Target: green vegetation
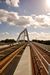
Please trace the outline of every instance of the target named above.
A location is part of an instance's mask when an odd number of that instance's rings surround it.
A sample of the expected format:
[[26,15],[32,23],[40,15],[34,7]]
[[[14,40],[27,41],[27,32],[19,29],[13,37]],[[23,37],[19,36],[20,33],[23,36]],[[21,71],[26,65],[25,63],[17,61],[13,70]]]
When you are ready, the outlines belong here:
[[44,40],[46,41],[42,40],[33,40],[31,41],[43,44],[50,45],[50,40]]
[[4,39],[6,40],[1,40],[0,43],[7,43],[8,44],[15,43],[17,42],[13,39]]

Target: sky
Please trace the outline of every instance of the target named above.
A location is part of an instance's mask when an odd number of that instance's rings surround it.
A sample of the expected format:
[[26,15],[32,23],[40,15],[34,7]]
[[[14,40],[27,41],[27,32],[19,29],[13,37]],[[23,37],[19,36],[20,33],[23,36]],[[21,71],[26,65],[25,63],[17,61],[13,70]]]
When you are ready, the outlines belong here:
[[50,0],[0,0],[0,40],[9,39],[13,39],[17,40],[17,38],[19,34],[23,29],[27,28],[30,40],[34,39],[41,40],[50,40]]

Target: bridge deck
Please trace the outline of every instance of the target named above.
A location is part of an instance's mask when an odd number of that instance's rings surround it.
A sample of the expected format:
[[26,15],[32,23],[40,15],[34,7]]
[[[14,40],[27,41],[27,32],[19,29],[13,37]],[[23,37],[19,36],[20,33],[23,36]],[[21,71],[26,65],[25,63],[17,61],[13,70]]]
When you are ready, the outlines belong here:
[[20,61],[14,73],[14,75],[32,75],[32,68],[31,59],[30,48],[31,47],[27,46],[24,51]]

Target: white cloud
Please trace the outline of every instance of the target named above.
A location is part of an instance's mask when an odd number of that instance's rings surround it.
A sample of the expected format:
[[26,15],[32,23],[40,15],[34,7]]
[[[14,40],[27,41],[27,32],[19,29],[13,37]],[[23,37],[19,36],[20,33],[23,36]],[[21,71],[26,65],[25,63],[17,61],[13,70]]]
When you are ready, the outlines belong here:
[[34,39],[41,40],[50,40],[50,33],[46,33],[42,32],[38,33],[39,32],[29,32],[29,36],[30,40]]
[[18,2],[19,4],[19,0],[0,0],[0,2],[5,2],[10,5],[15,7],[19,7]]
[[18,16],[17,13],[13,12],[9,12],[3,9],[0,9],[0,21],[3,22],[8,22],[8,19],[10,23],[11,21],[13,23],[17,18],[18,20]]
[[47,13],[48,16],[50,16],[50,13]]
[[19,16],[17,12],[9,12],[5,10],[1,9],[0,10],[0,22],[5,22],[9,24],[10,25],[15,25],[16,26],[17,25],[25,27],[31,26],[31,24],[34,28],[41,27],[46,27],[50,26],[50,16],[48,15],[40,15],[36,16],[38,15],[25,16]]
[[20,6],[18,5],[19,1],[20,0],[6,0],[6,3],[16,7]]
[[17,38],[19,34],[20,33],[14,33],[14,34],[7,32],[3,32],[5,33],[0,33],[0,40],[10,39],[14,39],[17,40]]
[[9,12],[5,10],[1,9],[0,10],[0,21],[2,22],[6,22],[10,24],[11,25],[17,25],[24,26],[28,24],[30,24],[30,22],[32,18],[31,16],[19,16],[18,13],[13,12]]
[[1,34],[5,35],[9,35],[9,33],[7,32]]
[[2,24],[1,21],[0,24]]
[[[46,33],[42,32],[38,33],[39,32],[28,32],[30,40],[36,39],[39,40],[50,40],[50,33]],[[9,39],[13,39],[17,40],[17,39],[19,35],[19,33],[14,33],[14,34],[6,32],[2,33],[0,33],[0,40]]]
[[39,16],[35,16],[34,23],[35,25],[45,27],[50,26],[50,16],[44,15],[37,15]]

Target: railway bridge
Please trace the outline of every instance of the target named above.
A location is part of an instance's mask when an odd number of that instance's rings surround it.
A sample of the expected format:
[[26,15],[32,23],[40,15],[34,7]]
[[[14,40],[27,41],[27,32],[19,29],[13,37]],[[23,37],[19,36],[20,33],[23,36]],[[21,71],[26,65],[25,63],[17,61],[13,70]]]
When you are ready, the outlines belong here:
[[37,44],[33,42],[30,42],[29,39],[28,33],[27,29],[24,29],[19,35],[17,39],[17,42],[11,46],[7,46],[0,49],[0,75],[50,75],[50,52],[41,47]]

